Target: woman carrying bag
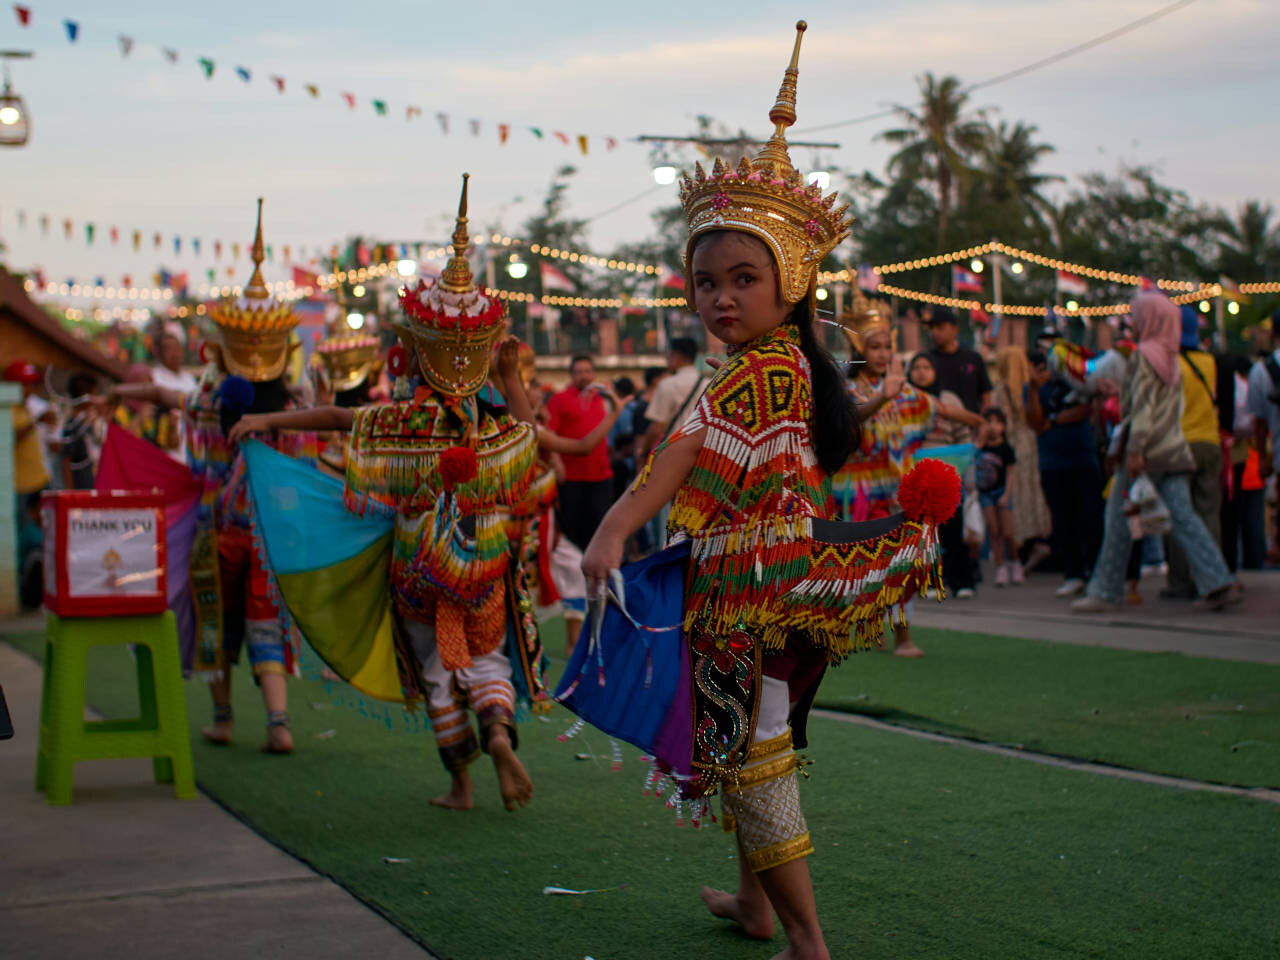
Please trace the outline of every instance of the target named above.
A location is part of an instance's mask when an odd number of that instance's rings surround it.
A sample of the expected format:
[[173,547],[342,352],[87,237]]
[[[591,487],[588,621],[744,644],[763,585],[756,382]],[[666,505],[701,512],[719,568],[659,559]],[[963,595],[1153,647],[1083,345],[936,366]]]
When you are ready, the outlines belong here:
[[1121,398],[1122,423],[1117,431],[1119,463],[1106,507],[1104,540],[1085,596],[1071,605],[1075,613],[1092,613],[1118,609],[1123,593],[1125,565],[1131,546],[1131,532],[1125,509],[1132,482],[1145,473],[1168,509],[1172,524],[1172,535],[1185,552],[1199,598],[1198,608],[1217,611],[1240,599],[1219,548],[1191,504],[1187,478],[1194,462],[1181,428],[1182,400],[1178,354],[1181,337],[1181,310],[1160,292],[1142,292],[1133,300],[1131,310],[1132,324],[1138,344],[1130,360]]

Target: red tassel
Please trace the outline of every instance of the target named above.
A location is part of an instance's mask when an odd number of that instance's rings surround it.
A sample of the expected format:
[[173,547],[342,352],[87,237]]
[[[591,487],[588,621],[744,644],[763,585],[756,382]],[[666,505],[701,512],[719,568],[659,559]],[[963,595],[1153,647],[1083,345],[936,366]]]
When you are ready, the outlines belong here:
[[961,484],[959,475],[953,467],[939,460],[923,459],[916,464],[901,481],[898,493],[898,500],[909,520],[935,525],[945,523],[955,512],[959,505],[961,497]]

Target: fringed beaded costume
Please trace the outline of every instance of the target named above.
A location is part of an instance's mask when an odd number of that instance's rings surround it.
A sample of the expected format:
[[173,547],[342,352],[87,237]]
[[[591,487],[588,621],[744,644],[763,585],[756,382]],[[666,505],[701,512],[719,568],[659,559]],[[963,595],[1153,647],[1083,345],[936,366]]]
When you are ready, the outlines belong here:
[[[740,348],[717,373],[693,413],[667,443],[701,434],[702,441],[691,471],[674,498],[669,523],[671,537],[691,540],[682,629],[688,646],[688,704],[671,714],[686,717],[689,754],[669,761],[660,758],[648,782],[674,789],[677,805],[690,801],[694,822],[706,816],[709,796],[722,792],[725,828],[736,829],[750,868],[761,872],[813,852],[799,800],[794,746],[805,746],[805,718],[825,668],[880,640],[886,611],[903,601],[933,569],[937,558],[936,514],[953,511],[959,483],[948,467],[940,478],[921,471],[904,481],[906,514],[867,524],[837,524],[828,519],[830,482],[818,464],[810,434],[814,410],[809,366],[799,345],[798,328],[789,322]],[[758,157],[734,167],[718,160],[709,176],[700,167],[682,182],[681,197],[690,227],[688,263],[699,235],[716,231],[742,231],[763,240],[775,256],[783,301],[814,309],[813,291],[819,264],[847,233],[846,207],[834,209],[836,194],[823,198],[817,186],[806,186],[787,154],[785,130],[794,120],[799,37],[771,117],[776,131]],[[636,484],[648,482],[648,467]]]
[[[402,291],[406,323],[396,325],[404,345],[394,349],[387,365],[398,376],[396,401],[356,409],[347,449],[343,503],[367,528],[367,552],[353,551],[331,567],[349,577],[347,608],[322,607],[326,617],[294,610],[310,644],[339,676],[371,696],[426,707],[443,765],[456,774],[477,758],[495,724],[507,727],[514,746],[517,707],[546,701],[541,648],[520,557],[531,553],[531,527],[540,492],[534,487],[537,446],[534,426],[516,421],[486,384],[491,349],[506,320],[505,305],[475,288],[467,258],[465,179],[451,258],[438,282]],[[296,587],[299,600],[322,595],[327,604],[343,586],[324,584],[325,569]],[[336,610],[346,630],[334,631],[329,610]],[[480,719],[480,738],[468,720],[468,709]],[[293,610],[295,603],[287,583],[283,591]],[[282,529],[281,544],[291,535]]]

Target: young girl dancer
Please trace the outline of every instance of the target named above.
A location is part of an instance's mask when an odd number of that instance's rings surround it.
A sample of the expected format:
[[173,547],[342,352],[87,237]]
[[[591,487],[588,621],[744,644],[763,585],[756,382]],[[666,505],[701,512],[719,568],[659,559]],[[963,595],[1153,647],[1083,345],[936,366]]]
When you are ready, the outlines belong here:
[[[806,857],[813,849],[799,802],[792,732],[803,746],[803,713],[825,668],[880,631],[887,604],[900,601],[917,558],[928,552],[906,543],[906,525],[891,525],[896,544],[874,555],[902,557],[904,576],[882,591],[886,572],[855,542],[832,548],[816,542],[827,515],[829,476],[846,461],[856,436],[855,412],[841,373],[814,338],[816,272],[824,257],[848,234],[844,208],[805,183],[788,158],[785,131],[793,122],[800,35],[770,118],[776,131],[756,159],[683,178],[681,197],[689,227],[687,296],[710,333],[729,345],[730,355],[687,420],[653,455],[631,490],[608,513],[583,556],[589,598],[601,595],[612,572],[621,566],[626,540],[673,498],[669,532],[692,541],[683,626],[690,657],[693,776],[680,787],[702,810],[708,795],[723,792],[726,827],[737,830],[741,884],[736,894],[704,888],[702,897],[713,914],[737,921],[751,937],[770,938],[776,910],[789,940],[785,957],[826,958]],[[825,568],[820,560],[834,549],[842,556]]]

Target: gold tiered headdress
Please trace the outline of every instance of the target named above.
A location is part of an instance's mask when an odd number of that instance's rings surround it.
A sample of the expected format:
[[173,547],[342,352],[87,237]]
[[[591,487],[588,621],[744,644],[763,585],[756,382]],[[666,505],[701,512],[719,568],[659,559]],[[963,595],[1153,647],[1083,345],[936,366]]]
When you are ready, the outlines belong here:
[[228,372],[255,382],[275,380],[283,373],[291,350],[290,334],[300,321],[290,304],[277,301],[271,294],[262,278],[261,265],[265,257],[262,229],[262,198],[258,198],[257,226],[251,255],[254,265],[253,273],[241,296],[224,298],[212,307],[210,315],[219,336],[218,348],[222,364]]
[[[686,274],[691,275],[693,244],[701,234],[716,230],[736,230],[756,236],[770,247],[779,265],[782,297],[789,303],[798,303],[813,291],[820,263],[848,233],[847,204],[833,210],[838,197],[835,191],[824,198],[818,185],[807,186],[791,162],[784,133],[796,120],[795,104],[799,51],[806,23],[799,20],[792,57],[769,117],[776,127],[772,136],[754,160],[743,157],[736,168],[717,157],[710,176],[699,163],[692,178],[686,174],[681,180],[681,199],[691,233],[686,253]],[[685,284],[689,304],[693,303],[692,279]]]
[[396,326],[407,349],[416,356],[423,378],[430,387],[444,394],[465,397],[476,393],[487,380],[493,341],[502,332],[507,314],[506,304],[476,288],[466,253],[470,242],[467,229],[468,174],[463,174],[463,184],[456,227],[452,238],[453,254],[438,281],[429,286],[421,280],[415,288],[402,290],[400,300],[407,321]]
[[377,337],[356,333],[346,333],[329,337],[316,346],[316,351],[323,366],[331,388],[337,392],[354,389],[380,368],[380,342]]
[[860,352],[865,350],[866,339],[872,334],[879,331],[889,331],[895,342],[890,305],[883,301],[868,299],[860,292],[856,292],[852,301],[844,310],[838,320],[840,327],[848,334],[853,345]]

